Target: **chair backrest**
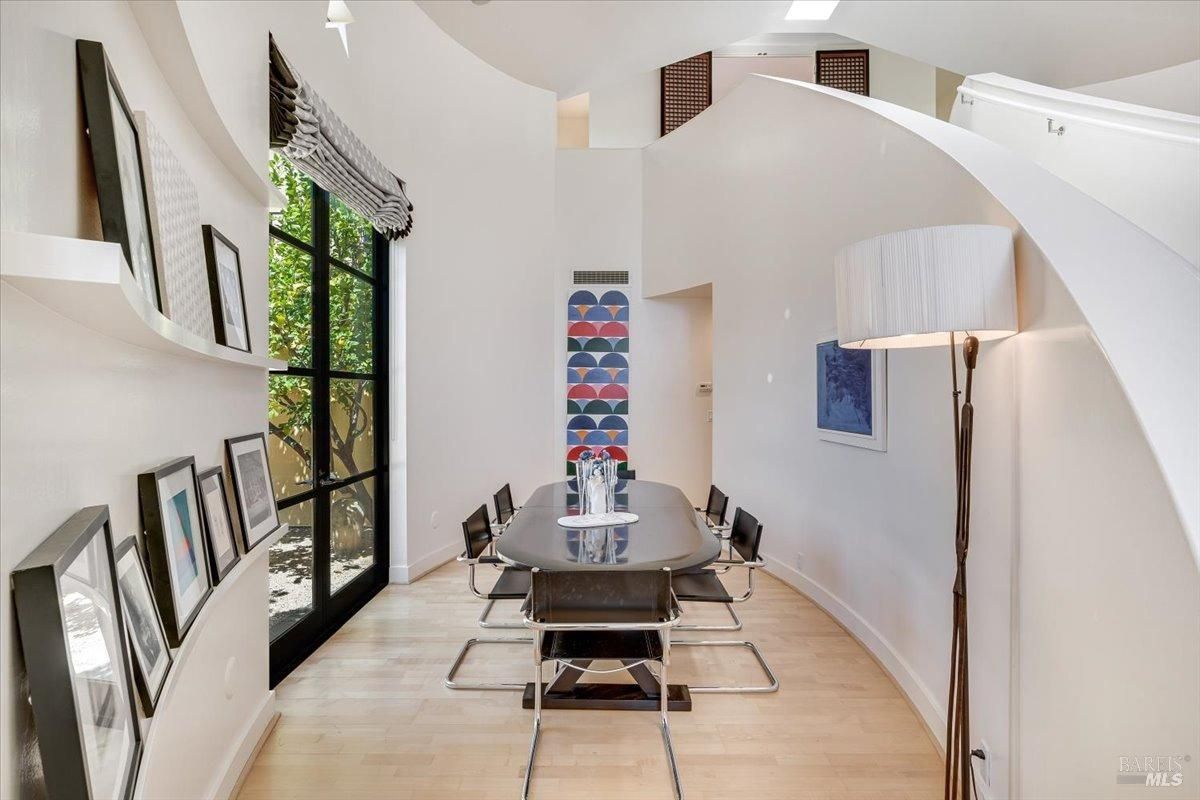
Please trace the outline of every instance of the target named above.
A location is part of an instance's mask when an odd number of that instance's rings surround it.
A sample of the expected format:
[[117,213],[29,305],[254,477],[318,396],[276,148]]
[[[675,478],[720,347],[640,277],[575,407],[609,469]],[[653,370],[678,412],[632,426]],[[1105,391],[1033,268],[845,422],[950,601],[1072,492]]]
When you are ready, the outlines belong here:
[[672,614],[671,573],[669,569],[638,571],[604,570],[587,570],[552,572],[534,569],[531,576],[532,586],[530,597],[529,617],[538,622],[592,624],[615,623],[654,625],[669,620]]
[[465,553],[470,558],[478,558],[493,540],[487,507],[483,504],[462,523],[465,545]]
[[508,522],[512,517],[515,511],[515,507],[512,498],[510,486],[507,482],[502,488],[493,495],[497,522],[503,524]]
[[730,544],[745,561],[757,561],[759,548],[763,527],[753,515],[740,507],[736,510],[730,533]]
[[714,485],[710,485],[710,490],[705,511],[706,516],[714,523],[718,525],[724,525],[729,499],[725,494]]
[[618,479],[623,480],[636,480],[636,469],[628,469],[624,470],[618,469],[617,474]]

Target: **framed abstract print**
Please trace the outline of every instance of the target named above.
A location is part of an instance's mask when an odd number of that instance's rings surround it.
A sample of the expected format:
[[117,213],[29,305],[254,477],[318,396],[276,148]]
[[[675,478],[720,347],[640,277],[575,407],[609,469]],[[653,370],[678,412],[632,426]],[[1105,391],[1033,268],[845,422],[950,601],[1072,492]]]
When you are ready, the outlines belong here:
[[280,526],[267,457],[266,440],[263,433],[256,433],[226,440],[226,449],[243,539],[243,551],[248,552]]
[[887,410],[886,405],[886,350],[848,349],[840,347],[834,335],[829,335],[816,344],[816,426],[818,439],[881,451],[886,451]]
[[137,477],[152,588],[161,613],[168,641],[172,647],[178,647],[212,590],[208,566],[207,548],[200,516],[194,458],[185,456]]
[[114,554],[123,618],[133,656],[135,678],[144,714],[152,716],[172,661],[166,637],[137,546],[135,537],[127,537],[114,549]]
[[239,561],[239,555],[234,535],[234,529],[225,487],[224,472],[221,467],[215,467],[198,474],[202,517],[207,538],[210,570],[214,584],[218,584]]
[[162,309],[143,163],[135,120],[101,44],[93,41],[77,40],[76,50],[86,123],[104,239],[121,245],[123,253],[142,292],[155,309]]
[[133,698],[133,687],[107,505],[81,509],[30,553],[12,572],[11,583],[47,795],[52,800],[131,798],[143,743]]
[[233,244],[210,225],[204,225],[202,229],[212,308],[215,336],[218,344],[249,352],[250,346],[239,251]]

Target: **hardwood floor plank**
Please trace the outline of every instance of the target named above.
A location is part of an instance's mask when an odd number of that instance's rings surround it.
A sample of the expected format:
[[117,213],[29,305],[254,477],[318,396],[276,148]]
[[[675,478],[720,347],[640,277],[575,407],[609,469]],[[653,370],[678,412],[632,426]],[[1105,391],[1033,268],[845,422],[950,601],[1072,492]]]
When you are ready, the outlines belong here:
[[[410,586],[390,585],[276,689],[281,718],[247,774],[240,800],[335,798],[339,800],[510,800],[520,795],[531,731],[531,712],[521,709],[519,693],[450,691],[441,684],[447,669],[467,637],[526,637],[521,630],[481,630],[475,623],[483,605],[466,590],[466,568],[452,562]],[[742,632],[679,632],[677,639],[751,639],[757,643],[781,681],[779,693],[766,695],[696,695],[692,712],[671,714],[673,740],[685,793],[693,800],[930,800],[941,796],[942,762],[919,719],[870,655],[818,607],[776,579],[759,574],[754,598],[736,608],[746,625]],[[671,786],[655,712],[545,711],[532,796],[560,800],[659,800],[671,797]],[[685,683],[757,682],[762,679],[754,657],[738,648],[676,648],[672,653],[670,681]],[[462,680],[531,681],[532,660],[529,645],[476,646],[459,672]],[[724,609],[688,604],[689,622],[727,622]],[[517,621],[517,602],[499,602],[490,617],[494,621]],[[737,577],[726,577],[731,590],[740,587]]]

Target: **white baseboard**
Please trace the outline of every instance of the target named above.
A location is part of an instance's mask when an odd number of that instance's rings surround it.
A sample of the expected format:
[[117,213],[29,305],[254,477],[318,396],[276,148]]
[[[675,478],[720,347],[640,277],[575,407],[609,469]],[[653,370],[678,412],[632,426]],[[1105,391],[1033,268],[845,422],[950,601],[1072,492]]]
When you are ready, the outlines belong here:
[[389,579],[390,583],[407,584],[414,582],[427,573],[456,558],[461,552],[461,543],[451,543],[425,556],[419,558],[405,565],[394,565],[389,568]]
[[220,800],[229,800],[238,788],[242,778],[260,747],[276,718],[275,703],[275,693],[272,689],[266,694],[257,711],[248,722],[241,735],[231,748],[225,762],[224,769],[215,788],[208,796]]
[[776,558],[764,554],[768,572],[810,599],[829,614],[869,651],[891,677],[920,716],[933,739],[943,754],[946,720],[944,707],[906,661],[883,635],[836,595],[795,568]]

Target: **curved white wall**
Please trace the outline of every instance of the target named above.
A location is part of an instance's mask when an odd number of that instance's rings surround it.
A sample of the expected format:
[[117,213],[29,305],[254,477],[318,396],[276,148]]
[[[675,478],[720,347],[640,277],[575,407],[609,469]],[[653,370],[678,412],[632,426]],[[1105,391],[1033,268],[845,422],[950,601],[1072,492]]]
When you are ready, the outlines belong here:
[[[1079,290],[1080,273],[1059,277],[1061,242],[1044,242],[1034,230],[1057,223],[1077,233],[1084,220],[1053,220],[985,189],[962,148],[1000,151],[970,134],[906,109],[805,85],[755,77],[684,127],[644,150],[644,286],[650,296],[712,281],[714,293],[714,480],[765,522],[764,548],[775,572],[809,592],[875,651],[939,736],[943,726],[952,578],[953,468],[946,350],[889,352],[889,444],[885,454],[815,440],[813,343],[833,326],[832,255],[841,244],[908,227],[963,222],[1003,223],[1016,230],[1023,334],[983,348],[978,383],[971,572],[973,738],[986,740],[996,757],[989,797],[1065,798],[1111,796],[1118,756],[1132,752],[1197,752],[1200,728],[1191,710],[1200,702],[1200,631],[1146,620],[1192,620],[1200,613],[1200,584],[1185,530],[1158,465],[1128,398],[1132,381],[1118,381],[1100,344],[1109,345],[1076,303],[1113,290],[1114,283]],[[1127,643],[1129,629],[1174,636],[1169,657],[1150,659]],[[1143,234],[1131,241],[1155,258],[1142,259],[1153,276],[1175,269],[1169,254]],[[1126,307],[1127,326],[1172,312],[1180,325],[1196,324],[1184,308]],[[927,140],[941,133],[960,138],[954,156]],[[1136,534],[1138,570],[1122,566]],[[1092,258],[1092,281],[1110,281],[1103,264]],[[1185,380],[1173,388],[1191,401]]]
[[[955,102],[949,121],[1002,145],[1046,169],[1123,216],[1175,250],[1195,267],[1200,261],[1200,118],[1037,85],[998,74],[967,76],[959,90],[966,102]],[[1048,131],[1047,119],[1054,118],[1053,128],[1064,127],[1062,136]]]
[[[36,742],[20,687],[15,629],[7,573],[72,513],[86,505],[109,504],[115,539],[120,540],[140,530],[136,476],[173,458],[193,454],[200,468],[223,463],[222,439],[265,428],[266,372],[153,352],[102,336],[47,309],[5,283],[0,289],[0,572],[7,582],[0,596],[0,683],[4,684],[0,707],[0,797],[40,797]],[[259,354],[266,350],[266,209],[230,173],[191,124],[160,73],[128,4],[123,2],[0,3],[0,231],[23,231],[81,238],[102,238],[78,90],[75,38],[101,40],[132,109],[145,111],[195,182],[203,222],[213,224],[239,246],[253,348]],[[171,678],[177,690],[164,697],[153,725],[154,753],[144,766],[139,788],[147,798],[216,795],[240,743],[256,741],[273,708],[268,685],[266,562],[262,558],[207,603],[203,627],[189,631],[190,656]],[[228,688],[220,677],[230,658],[236,662]]]
[[[559,340],[550,338],[555,306],[551,260],[554,183],[554,103],[552,94],[520,84],[486,65],[449,38],[412,3],[358,4],[350,34],[353,57],[347,61],[336,32],[324,29],[324,3],[179,3],[177,8],[136,9],[123,2],[0,3],[2,77],[0,229],[99,239],[101,234],[78,97],[74,39],[101,40],[133,109],[145,109],[198,186],[202,216],[239,245],[255,351],[266,349],[266,208],[254,172],[267,164],[266,41],[272,29],[288,56],[392,170],[407,181],[416,206],[416,228],[393,261],[393,372],[413,390],[393,392],[393,577],[407,579],[462,550],[458,521],[509,479],[519,497],[557,474],[561,460],[550,424],[556,384],[551,372]],[[5,285],[0,291],[3,350],[0,485],[0,570],[4,574],[79,506],[108,502],[118,538],[137,530],[136,474],[176,456],[193,453],[202,465],[221,463],[223,438],[265,428],[266,380],[264,373],[175,359],[109,340],[67,321]],[[209,619],[180,683],[189,699],[159,712],[192,728],[157,726],[139,790],[147,797],[217,796],[230,788],[226,768],[247,736],[252,744],[269,700],[265,560],[259,560]],[[36,795],[36,756],[20,692],[9,592],[0,592],[1,797]],[[210,674],[230,656],[238,660],[227,700],[221,674]],[[160,35],[185,36],[187,52],[147,44]],[[190,701],[205,707],[206,721],[193,724]],[[200,115],[192,102],[212,105]]]
[[[551,370],[558,340],[551,337],[555,305],[552,253],[554,206],[555,104],[553,93],[520,83],[486,64],[449,37],[412,2],[355,4],[348,59],[336,32],[324,28],[325,6],[319,3],[267,2],[249,4],[181,2],[180,15],[215,106],[249,159],[265,139],[267,114],[263,51],[269,30],[296,68],[392,171],[405,180],[416,210],[414,232],[404,245],[405,271],[393,270],[393,319],[403,330],[408,352],[394,353],[393,372],[403,370],[408,395],[393,390],[393,480],[392,580],[409,580],[462,551],[460,521],[508,480],[519,500],[558,473],[559,453],[551,426],[556,385]],[[405,509],[394,492],[406,486]]]
[[1097,97],[1190,115],[1200,115],[1200,60],[1194,60],[1174,66],[1104,82],[1075,87],[1072,91]]

